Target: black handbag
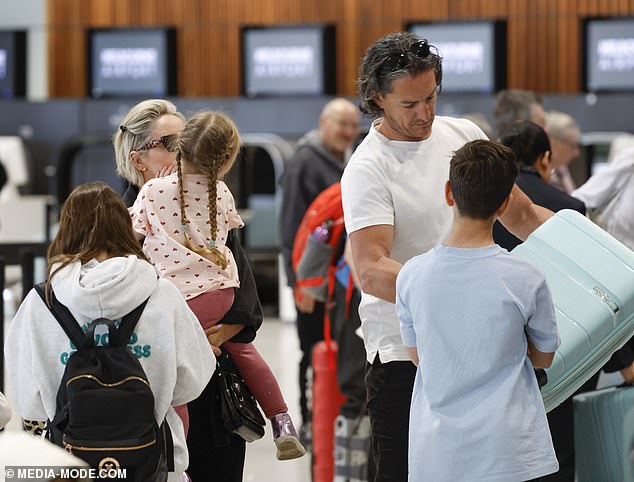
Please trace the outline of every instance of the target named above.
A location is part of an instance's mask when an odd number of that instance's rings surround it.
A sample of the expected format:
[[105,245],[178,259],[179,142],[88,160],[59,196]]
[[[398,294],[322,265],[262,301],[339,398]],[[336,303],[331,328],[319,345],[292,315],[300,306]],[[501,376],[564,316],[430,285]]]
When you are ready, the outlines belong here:
[[224,352],[219,358],[217,368],[216,367],[221,409],[221,418],[227,430],[241,437],[248,443],[262,438],[265,432],[264,427],[266,422],[258,406],[257,402],[234,365],[228,353]]

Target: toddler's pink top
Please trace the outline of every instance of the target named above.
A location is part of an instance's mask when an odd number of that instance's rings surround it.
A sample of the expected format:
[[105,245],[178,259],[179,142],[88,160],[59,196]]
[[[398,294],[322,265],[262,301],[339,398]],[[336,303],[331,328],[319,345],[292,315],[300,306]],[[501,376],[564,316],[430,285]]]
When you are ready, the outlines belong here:
[[[211,261],[212,257],[204,257],[192,251],[184,246],[185,240],[181,221],[177,174],[150,180],[142,187],[136,200],[130,211],[134,230],[145,236],[143,251],[158,270],[160,275],[173,282],[188,300],[206,292],[240,285],[234,257],[225,244],[229,230],[243,227],[244,223],[237,212],[232,194],[224,182],[217,180],[217,220],[216,247],[227,257],[227,267],[224,271],[220,266]],[[208,247],[211,238],[208,209],[207,178],[204,174],[184,174],[183,184],[186,214],[189,221],[188,232],[192,239],[200,248]]]

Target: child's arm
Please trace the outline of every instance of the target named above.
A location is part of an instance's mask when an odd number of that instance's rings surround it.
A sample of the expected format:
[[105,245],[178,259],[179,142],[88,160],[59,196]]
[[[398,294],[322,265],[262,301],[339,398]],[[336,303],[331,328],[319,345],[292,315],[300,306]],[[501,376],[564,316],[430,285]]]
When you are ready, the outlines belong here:
[[408,354],[408,355],[414,364],[414,365],[418,367],[419,363],[419,359],[418,354],[416,347],[408,347],[406,346],[405,348]]
[[407,289],[409,284],[406,279],[410,270],[407,270],[408,266],[406,263],[406,269],[401,270],[397,278],[396,285],[396,310],[400,325],[401,338],[405,349],[412,362],[418,367],[419,362],[419,358],[416,345],[416,333],[413,324],[413,318],[409,310],[407,300]]
[[551,294],[545,279],[543,277],[535,292],[534,299],[534,304],[529,315],[525,329],[528,343],[528,357],[535,368],[546,368],[550,367],[554,358],[554,354],[560,343],[559,334]]
[[528,341],[528,356],[532,363],[534,368],[549,368],[551,365],[554,358],[555,352],[541,352],[536,349],[532,342]]

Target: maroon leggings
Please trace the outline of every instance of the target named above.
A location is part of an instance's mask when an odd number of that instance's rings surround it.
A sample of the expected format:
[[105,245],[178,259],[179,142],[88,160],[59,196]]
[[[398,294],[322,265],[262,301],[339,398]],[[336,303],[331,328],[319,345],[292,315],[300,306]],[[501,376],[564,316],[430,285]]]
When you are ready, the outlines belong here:
[[[222,346],[231,356],[242,377],[265,413],[266,418],[270,419],[275,415],[287,412],[288,410],[279,386],[269,366],[257,351],[253,343],[239,343],[225,342]],[[197,317],[204,330],[217,324],[222,319],[234,302],[234,288],[228,288],[204,293],[186,302]],[[189,425],[189,418],[185,404],[174,408],[182,419],[186,436]]]

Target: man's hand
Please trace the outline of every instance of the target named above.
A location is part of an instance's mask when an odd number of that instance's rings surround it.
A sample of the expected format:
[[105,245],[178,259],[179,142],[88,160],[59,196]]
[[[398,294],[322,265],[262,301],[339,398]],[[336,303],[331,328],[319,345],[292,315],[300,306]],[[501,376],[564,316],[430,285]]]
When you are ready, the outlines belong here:
[[314,297],[305,291],[300,288],[296,290],[295,302],[298,310],[302,313],[309,314],[313,312],[315,308],[316,301]]

